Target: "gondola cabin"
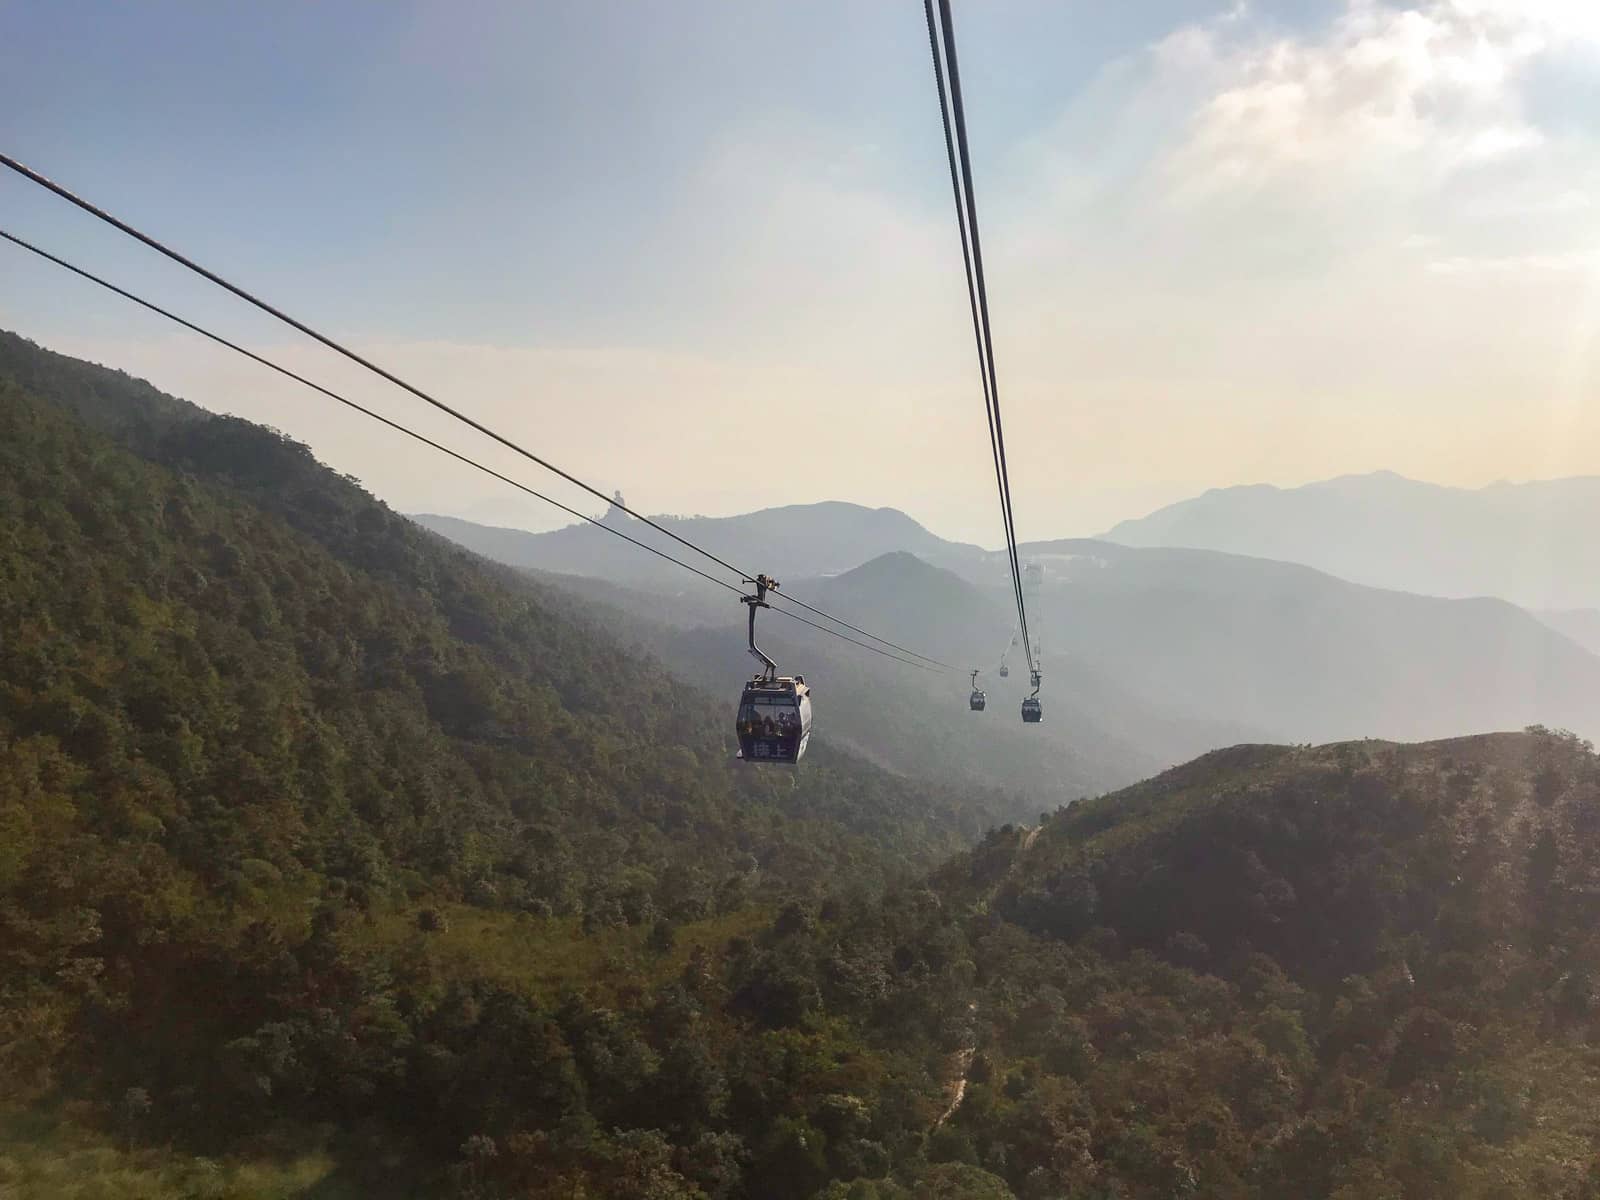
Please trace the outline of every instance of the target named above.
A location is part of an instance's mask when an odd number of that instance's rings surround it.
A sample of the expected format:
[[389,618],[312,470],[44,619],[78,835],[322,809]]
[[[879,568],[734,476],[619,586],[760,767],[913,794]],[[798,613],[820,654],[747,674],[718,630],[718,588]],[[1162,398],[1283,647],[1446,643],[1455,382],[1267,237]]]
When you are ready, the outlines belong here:
[[998,669],[998,673],[1001,678],[1007,678],[1009,675],[1009,669],[1006,664],[1002,663]]
[[741,758],[748,763],[796,764],[805,752],[811,730],[812,717],[809,690],[803,676],[787,677],[758,676],[745,684],[737,713],[736,726]]
[[986,707],[986,692],[976,689],[971,692],[969,699],[969,704],[971,711],[978,712],[984,711]]
[[1022,700],[1021,711],[1021,716],[1024,723],[1039,723],[1042,719],[1042,705],[1036,697],[1029,697]]

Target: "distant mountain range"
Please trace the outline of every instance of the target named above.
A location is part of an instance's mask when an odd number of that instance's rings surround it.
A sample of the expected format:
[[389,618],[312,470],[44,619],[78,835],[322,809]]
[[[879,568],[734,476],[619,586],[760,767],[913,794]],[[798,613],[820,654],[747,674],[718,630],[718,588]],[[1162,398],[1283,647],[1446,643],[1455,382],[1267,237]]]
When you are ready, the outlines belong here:
[[1600,477],[1582,477],[1464,489],[1426,483],[1385,471],[1346,476],[1286,489],[1261,484],[1215,489],[1137,519],[1121,522],[1102,536],[1120,544],[1208,549],[1302,563],[1359,583],[1445,597],[1498,596],[1534,610],[1600,609]]
[[1269,730],[1276,739],[1304,741],[1363,736],[1433,739],[1451,729],[1492,730],[1545,722],[1592,734],[1600,731],[1600,658],[1514,605],[1494,598],[1444,599],[1356,585],[1304,566],[1199,550],[1126,548],[1092,540],[1024,547],[1028,555],[1053,566],[1030,606],[1030,619],[1048,638],[1047,650],[1099,667],[1135,694],[1161,697],[1177,709]]
[[[1565,633],[1504,600],[1439,598],[1359,585],[1298,564],[1197,549],[1132,547],[1095,539],[1023,544],[1023,555],[1044,570],[1030,603],[1030,622],[1044,652],[1045,698],[1057,706],[1032,750],[1101,765],[1082,774],[1099,779],[1121,759],[1137,765],[1177,761],[1205,745],[1248,738],[1299,741],[1368,736],[1411,739],[1540,723],[1600,733],[1600,658],[1579,643],[1585,623],[1569,614]],[[800,546],[821,547],[841,524],[855,532],[854,548],[882,550],[900,535],[922,551],[896,546],[843,576],[786,582],[791,591],[859,625],[960,667],[983,666],[1003,719],[1014,719],[1015,685],[1026,676],[1020,659],[1005,690],[991,671],[1012,628],[1010,598],[999,554],[939,539],[903,514],[832,505],[796,507],[701,525],[708,549],[757,545],[777,512]],[[524,535],[424,517],[423,522],[481,552],[517,565],[632,583],[672,571],[671,595],[641,602],[638,609],[697,632],[698,644],[730,647],[724,670],[730,683],[745,668],[737,619],[723,599],[679,571],[617,543],[628,559],[618,560],[597,528]],[[905,740],[912,716],[891,723],[870,699],[885,684],[881,661],[860,662],[865,653],[804,630],[773,629],[774,642],[829,665],[820,694],[851,711],[850,734],[865,747],[901,745],[912,758],[927,754],[928,733]],[[991,740],[970,747],[968,769],[981,777],[999,777],[1016,764],[1012,745]],[[929,677],[912,688],[933,704],[960,701],[964,681]],[[1138,748],[1132,756],[1103,754],[1112,741]],[[650,531],[629,521],[630,537]],[[835,562],[817,550],[808,562]],[[682,670],[674,650],[660,650]]]
[[[822,576],[844,572],[882,554],[904,550],[931,559],[954,553],[982,557],[981,549],[944,541],[899,510],[888,508],[873,509],[841,501],[771,508],[728,518],[655,516],[656,523],[746,569],[795,576]],[[516,566],[625,579],[684,578],[678,568],[652,557],[590,525],[573,525],[540,534],[482,525],[448,516],[420,513],[414,520],[488,557]],[[613,509],[605,521],[620,524],[631,536],[682,557],[686,550],[663,535]]]
[[[1007,598],[903,552],[895,551],[836,577],[788,580],[784,590],[917,650],[938,654],[958,670],[939,674],[900,664],[787,619],[782,604],[760,619],[757,641],[786,671],[801,670],[812,684],[818,707],[818,735],[906,775],[933,776],[1007,788],[1046,808],[1123,783],[1192,753],[1193,748],[1260,736],[1260,730],[1187,716],[1119,692],[1114,683],[1078,669],[1051,691],[1046,724],[1024,728],[1018,719],[1019,700],[1030,690],[1019,654],[1008,681],[993,672],[1009,634]],[[747,654],[742,611],[732,597],[688,578],[691,588],[672,596],[651,587],[578,575],[537,573],[540,579],[577,597],[589,612],[686,680],[731,698],[756,666]],[[969,712],[965,668],[982,664],[991,707],[982,715]]]

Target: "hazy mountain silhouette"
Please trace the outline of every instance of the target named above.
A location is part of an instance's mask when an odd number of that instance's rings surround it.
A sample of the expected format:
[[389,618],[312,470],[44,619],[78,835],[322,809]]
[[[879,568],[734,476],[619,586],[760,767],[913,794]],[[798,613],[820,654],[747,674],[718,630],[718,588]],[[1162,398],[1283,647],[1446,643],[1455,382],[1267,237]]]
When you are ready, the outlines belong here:
[[[1178,760],[1208,745],[1246,739],[1306,741],[1365,736],[1410,739],[1539,723],[1600,732],[1600,656],[1510,603],[1492,599],[1443,599],[1357,585],[1302,565],[1202,550],[1131,547],[1089,539],[1023,544],[1022,555],[1045,572],[1029,605],[1033,634],[1042,647],[1048,729],[1018,752],[1008,735],[960,747],[969,772],[978,777],[1049,786],[1051,758],[1062,764],[1054,780],[1068,790]],[[960,668],[984,667],[994,715],[1010,725],[1027,676],[1019,654],[1004,686],[992,671],[1012,629],[1011,599],[1002,555],[932,539],[937,566],[901,550],[832,578],[785,580],[785,589],[844,618]],[[964,704],[964,680],[916,673],[775,617],[764,621],[763,647],[821,666],[803,667],[838,711],[848,711],[852,744],[906,770],[932,752],[943,770],[972,723],[953,734],[941,709]],[[690,629],[704,625],[679,648],[688,660],[709,655],[728,686],[747,669],[736,602],[689,578],[662,598],[646,592],[633,610]],[[549,535],[523,535],[510,541],[531,558],[550,546]],[[604,578],[610,559],[601,559],[588,572]],[[894,707],[873,702],[877,693],[893,694]],[[736,531],[740,518],[724,518],[721,530]],[[665,651],[676,668],[690,670],[685,661]],[[811,508],[787,511],[796,522]]]
[[1546,610],[1533,614],[1543,623],[1568,637],[1592,653],[1600,655],[1600,610],[1592,609]]
[[1060,675],[1055,652],[1099,667],[1136,695],[1159,696],[1178,708],[1271,730],[1275,738],[1300,741],[1371,735],[1409,739],[1440,737],[1452,730],[1489,730],[1542,722],[1589,732],[1600,730],[1600,658],[1509,602],[1495,599],[1444,599],[1356,585],[1305,566],[1199,550],[1130,548],[1086,540],[1031,544],[1023,552],[1047,565],[1046,580],[1030,604],[1030,620],[1046,643],[1048,675]]
[[[937,653],[957,671],[922,671],[844,642],[780,615],[791,608],[780,601],[759,619],[757,641],[786,671],[801,670],[815,689],[819,728],[833,741],[906,775],[931,775],[1017,789],[1045,808],[1127,782],[1215,744],[1260,735],[1261,731],[1222,721],[1198,721],[1120,693],[1111,682],[1084,671],[1064,679],[1050,694],[1047,721],[1025,729],[1018,718],[1020,699],[1029,691],[1019,657],[1009,681],[993,673],[1009,632],[1007,598],[899,551],[833,578],[786,581],[783,589],[923,653]],[[661,658],[677,675],[730,698],[757,667],[746,651],[743,610],[732,596],[702,584],[671,595],[618,581],[540,573],[540,579],[568,591],[641,650]],[[991,705],[982,715],[969,711],[967,669],[981,665]],[[804,619],[826,623],[799,609]]]
[[[771,508],[727,518],[651,515],[657,523],[748,571],[813,576],[843,572],[881,554],[902,549],[927,556],[965,552],[980,556],[981,550],[943,541],[902,512],[891,508],[873,509],[841,501]],[[413,519],[471,549],[509,565],[634,580],[681,579],[680,569],[651,556],[593,526],[577,524],[540,534],[483,525],[445,516],[418,513]],[[611,507],[604,521],[638,540],[706,567],[706,562],[667,537]]]
[[1125,545],[1203,548],[1304,563],[1356,582],[1439,596],[1497,595],[1535,610],[1600,606],[1600,477],[1581,477],[1464,489],[1425,483],[1382,471],[1336,478],[1289,489],[1260,485],[1215,489],[1134,520],[1122,521],[1103,536]]
[[1014,619],[1009,596],[984,589],[949,570],[932,565],[908,551],[896,551],[876,557],[841,575],[804,583],[807,600],[837,614],[855,614],[873,622],[874,631],[892,630],[894,639],[922,653],[935,646],[961,671],[976,666],[986,671],[994,667]]

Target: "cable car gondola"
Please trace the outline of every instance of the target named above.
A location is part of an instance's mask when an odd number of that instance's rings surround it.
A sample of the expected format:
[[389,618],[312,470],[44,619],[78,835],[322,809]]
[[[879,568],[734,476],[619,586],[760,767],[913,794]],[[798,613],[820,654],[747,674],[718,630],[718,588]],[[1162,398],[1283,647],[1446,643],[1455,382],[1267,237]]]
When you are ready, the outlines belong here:
[[1040,671],[1034,670],[1031,676],[1034,689],[1033,694],[1023,700],[1021,706],[1021,718],[1024,723],[1039,723],[1042,719],[1042,706],[1037,696],[1041,681]]
[[736,732],[740,746],[739,757],[747,763],[797,764],[807,748],[812,723],[810,693],[803,676],[780,677],[776,665],[754,643],[755,614],[758,607],[770,607],[765,600],[766,590],[778,588],[777,582],[762,574],[755,578],[756,594],[741,598],[749,609],[749,652],[764,664],[764,671],[744,685],[736,716]]
[[986,707],[986,693],[977,687],[977,680],[978,670],[974,669],[971,673],[972,681],[972,691],[969,698],[969,704],[971,711],[978,712],[984,711]]
[[998,676],[1003,679],[1009,677],[1009,669],[1006,660],[1016,641],[1016,633],[1014,631],[1008,641],[1007,645],[1003,651],[998,668]]

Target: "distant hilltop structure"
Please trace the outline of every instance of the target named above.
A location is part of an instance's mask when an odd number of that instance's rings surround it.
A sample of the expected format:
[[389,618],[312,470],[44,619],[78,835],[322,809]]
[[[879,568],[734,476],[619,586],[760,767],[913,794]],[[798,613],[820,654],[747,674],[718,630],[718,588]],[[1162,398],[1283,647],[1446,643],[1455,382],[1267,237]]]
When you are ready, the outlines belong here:
[[628,517],[624,509],[625,500],[620,489],[615,492],[611,503],[601,521],[610,524],[616,524],[626,522]]

